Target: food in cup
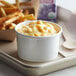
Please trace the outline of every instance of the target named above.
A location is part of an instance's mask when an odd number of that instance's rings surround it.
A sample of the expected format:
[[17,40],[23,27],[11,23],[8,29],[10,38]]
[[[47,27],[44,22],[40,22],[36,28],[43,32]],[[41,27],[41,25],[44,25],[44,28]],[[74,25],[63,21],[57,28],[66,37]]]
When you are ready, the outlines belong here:
[[[21,33],[18,32],[18,29],[22,29],[23,24],[24,25],[27,25],[32,22],[37,22],[37,20],[32,20],[34,21],[26,21],[19,24],[15,27],[15,29],[17,37],[17,43],[18,51],[18,55],[21,59],[33,62],[42,62],[49,61],[57,57],[58,56],[59,46],[59,42],[62,31],[62,28],[58,25],[54,23],[50,22],[49,23],[51,23],[54,27],[57,33],[49,36],[31,36],[25,35]],[[44,21],[42,22],[47,22],[48,23],[48,21]]]
[[59,32],[55,29],[55,25],[54,27],[51,23],[45,21],[39,20],[35,21],[33,21],[26,25],[22,25],[22,27],[16,30],[18,31],[18,32],[24,35],[33,36],[38,36],[39,37],[44,36],[48,36],[53,35]]

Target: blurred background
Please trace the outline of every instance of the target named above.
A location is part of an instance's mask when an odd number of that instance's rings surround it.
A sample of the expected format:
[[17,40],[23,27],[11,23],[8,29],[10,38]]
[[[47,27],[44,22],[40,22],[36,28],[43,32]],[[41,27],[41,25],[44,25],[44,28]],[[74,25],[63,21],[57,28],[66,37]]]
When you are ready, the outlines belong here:
[[[57,4],[58,5],[67,9],[71,10],[72,11],[76,9],[76,0],[56,0]],[[6,0],[9,2],[13,2],[14,4],[15,0]],[[32,1],[30,0],[19,0],[22,1]]]

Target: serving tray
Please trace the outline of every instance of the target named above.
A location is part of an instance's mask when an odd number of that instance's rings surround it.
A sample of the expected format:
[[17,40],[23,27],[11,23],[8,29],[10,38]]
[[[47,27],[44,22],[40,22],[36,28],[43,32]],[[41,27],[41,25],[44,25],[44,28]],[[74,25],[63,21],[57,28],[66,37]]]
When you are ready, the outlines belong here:
[[[16,39],[12,42],[4,41],[0,41],[0,59],[5,62],[9,65],[10,65],[14,68],[28,76],[45,75],[43,74],[45,74],[59,70],[64,68],[76,65],[76,50],[68,50],[65,48],[61,46],[61,45],[63,42],[64,41],[63,37],[61,37],[59,55],[58,56],[56,59],[46,62],[38,63],[30,62],[20,59],[17,54],[17,46]],[[62,22],[61,21],[57,22],[61,25],[62,25]]]

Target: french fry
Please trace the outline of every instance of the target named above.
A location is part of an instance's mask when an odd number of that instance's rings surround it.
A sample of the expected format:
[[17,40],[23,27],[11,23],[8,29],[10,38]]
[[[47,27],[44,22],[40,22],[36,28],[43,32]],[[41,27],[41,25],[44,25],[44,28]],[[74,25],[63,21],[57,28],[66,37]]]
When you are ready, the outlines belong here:
[[14,29],[16,27],[10,26],[9,29]]
[[0,30],[4,30],[7,29],[3,26],[6,26],[2,23],[1,25],[0,23]]
[[[31,2],[20,2],[19,5],[22,6],[32,6]],[[15,6],[18,4],[13,4]]]
[[16,25],[15,23],[11,23],[9,27],[9,29],[14,29]]
[[8,29],[14,29],[16,25],[15,23],[11,23],[4,28]]
[[5,29],[7,28],[4,27],[0,28],[0,30],[7,30]]
[[21,1],[20,6],[32,6],[32,3],[30,2],[22,2]]
[[16,0],[16,4],[11,4],[3,0],[0,0],[0,3],[3,5],[0,5],[0,18],[1,16],[0,21],[0,30],[14,29],[16,25],[17,24],[24,21],[29,20],[35,20],[35,17],[31,14],[29,14],[31,13],[29,12],[33,13],[33,11],[31,12],[32,9],[31,7],[31,10],[29,9],[28,11],[28,8],[24,9],[26,11],[22,11],[22,9],[20,9],[20,6],[26,6],[30,7],[32,6],[31,2],[21,2],[20,4],[19,0]]
[[3,26],[1,30],[6,30],[5,26],[4,28]]
[[6,14],[5,10],[1,7],[0,10],[1,10],[1,14],[3,17],[7,15]]
[[2,7],[3,8],[6,6],[0,5],[0,9]]
[[4,20],[5,21],[10,18],[6,16],[7,17],[1,17],[0,20],[0,25],[1,27],[3,22],[4,24]]
[[13,8],[4,8],[5,11],[7,15],[10,14],[17,12],[22,12],[22,10],[21,9]]
[[3,23],[9,19],[17,16],[21,16],[24,17],[23,13],[21,12],[16,12],[14,13],[9,15],[5,17],[0,18],[0,23],[2,27],[2,23]]
[[14,28],[16,25],[15,23],[11,23],[11,24]]
[[16,4],[17,8],[20,8],[20,5],[19,0],[16,0]]
[[0,3],[1,3],[7,7],[17,8],[14,6],[14,5],[7,2],[3,0],[1,0]]
[[28,19],[23,18],[25,17],[21,17],[13,23],[17,24],[18,24],[18,23],[26,21]]
[[20,18],[20,16],[16,16],[16,17],[11,18],[4,22],[5,25],[8,25]]
[[24,21],[29,20],[36,20],[36,19],[33,14],[28,14],[30,15],[25,15],[24,17],[20,17],[19,19],[14,22],[15,23],[17,24]]
[[11,18],[16,16],[20,16],[24,17],[24,14],[22,12],[18,11],[14,13],[7,15],[9,16],[6,16]]
[[24,19],[32,20],[36,20],[36,19],[33,14],[28,14],[30,15],[25,15]]

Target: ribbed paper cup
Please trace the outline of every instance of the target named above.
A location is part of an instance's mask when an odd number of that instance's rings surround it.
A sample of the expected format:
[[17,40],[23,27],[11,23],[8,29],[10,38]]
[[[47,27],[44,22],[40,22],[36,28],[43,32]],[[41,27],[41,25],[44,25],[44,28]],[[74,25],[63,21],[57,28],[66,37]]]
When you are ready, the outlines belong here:
[[16,34],[17,36],[17,40],[18,54],[19,57],[25,60],[35,62],[42,62],[51,60],[57,57],[58,56],[59,46],[60,34],[61,36],[62,29],[59,25],[52,23],[55,27],[56,26],[59,31],[58,33],[50,36],[39,37],[29,36],[24,35],[18,32],[17,33],[17,29],[22,27],[22,25],[25,25],[33,21],[26,21],[24,22],[23,22],[19,24],[15,27]]

